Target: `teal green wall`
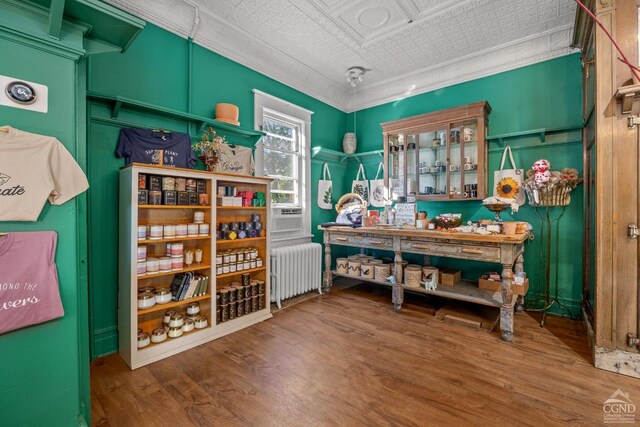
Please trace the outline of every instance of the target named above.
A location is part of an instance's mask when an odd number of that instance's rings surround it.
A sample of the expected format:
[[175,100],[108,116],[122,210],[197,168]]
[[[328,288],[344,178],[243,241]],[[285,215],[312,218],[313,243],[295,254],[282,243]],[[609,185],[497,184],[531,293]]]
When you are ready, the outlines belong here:
[[[82,195],[61,206],[52,206],[47,203],[37,222],[0,222],[0,232],[51,230],[58,232],[56,259],[61,298],[64,310],[63,318],[0,335],[0,424],[7,426],[64,426],[79,425],[82,416],[89,421],[89,364],[88,355],[86,278],[82,280],[86,263],[82,242],[85,238],[83,227],[85,220],[83,206],[86,202],[86,196]],[[49,89],[49,110],[46,114],[0,106],[0,125],[8,125],[33,133],[56,136],[84,167],[84,133],[82,129],[83,103],[77,103],[77,97],[83,98],[82,69],[76,62],[82,47],[82,33],[65,25],[62,30],[66,38],[61,42],[49,41],[43,31],[46,27],[47,19],[46,11],[15,6],[0,1],[0,74],[24,79],[46,85]]]
[[[414,115],[458,106],[478,101],[487,100],[493,109],[489,117],[489,134],[494,135],[535,129],[568,127],[582,124],[582,99],[580,57],[575,54],[433,91],[360,111],[356,113],[359,153],[383,148],[383,141],[380,123]],[[572,193],[572,201],[561,221],[558,271],[560,300],[569,306],[573,315],[577,315],[581,299],[582,267],[582,210],[583,202],[582,187]],[[506,142],[514,148],[515,161],[520,168],[528,169],[536,159],[547,158],[555,171],[569,166],[578,169],[582,178],[582,150],[579,131],[556,134],[554,141],[563,144],[545,145],[537,137],[516,139]],[[517,220],[528,221],[533,225],[536,239],[526,244],[525,268],[530,278],[529,300],[541,294],[540,277],[540,221],[533,208],[525,204],[513,217]],[[466,221],[494,217],[478,201],[462,202],[419,202],[419,210],[427,210],[430,217],[447,212],[460,212]],[[476,279],[487,268],[487,264],[466,262],[449,259],[434,259],[439,265],[460,268],[467,279]],[[501,149],[496,142],[489,143],[489,189],[493,183],[493,171],[499,168]],[[377,163],[366,165],[367,176],[372,179],[377,169]],[[352,181],[356,172],[353,167],[347,179]],[[347,123],[352,126],[353,117],[350,113]],[[509,213],[502,213],[504,220],[512,217]],[[560,211],[555,207],[552,211],[552,218]]]
[[[114,95],[118,95],[182,111],[188,111],[191,103],[191,113],[213,118],[215,103],[230,102],[239,106],[241,126],[252,128],[254,120],[252,88],[255,88],[312,111],[311,146],[322,146],[339,150],[346,127],[346,114],[302,93],[241,65],[152,25],[148,25],[125,55],[105,55],[90,59],[88,90]],[[118,121],[113,121],[107,105],[92,101],[89,106],[88,169],[91,188],[89,192],[90,286],[92,358],[117,351],[117,257],[118,169],[124,165],[124,160],[115,158],[114,153],[120,128],[131,126],[159,127],[185,132],[190,131],[184,122],[167,120],[155,115],[122,111]],[[334,212],[314,209],[312,216],[313,225],[335,219]],[[346,168],[331,167],[337,187],[335,194],[341,194]],[[310,178],[314,183],[321,175],[321,165],[313,163]],[[231,142],[246,145],[246,140],[230,138]],[[189,52],[192,48],[192,66],[190,70]],[[316,189],[313,185],[312,200],[316,200]]]

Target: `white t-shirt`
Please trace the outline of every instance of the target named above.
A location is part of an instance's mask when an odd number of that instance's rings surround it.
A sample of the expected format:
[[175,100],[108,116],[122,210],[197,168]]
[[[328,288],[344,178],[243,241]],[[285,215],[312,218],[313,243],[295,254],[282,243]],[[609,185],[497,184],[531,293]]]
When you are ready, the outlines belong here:
[[36,221],[47,199],[54,205],[61,205],[84,191],[88,188],[87,178],[73,157],[57,138],[25,132],[6,125],[0,128],[0,221]]

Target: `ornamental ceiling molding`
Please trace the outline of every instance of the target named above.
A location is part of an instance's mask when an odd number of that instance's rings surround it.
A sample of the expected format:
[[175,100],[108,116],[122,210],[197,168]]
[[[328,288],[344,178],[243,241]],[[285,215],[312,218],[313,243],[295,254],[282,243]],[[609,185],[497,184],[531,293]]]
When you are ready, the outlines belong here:
[[[189,0],[106,0],[111,4],[115,5],[185,39],[193,33],[193,41],[201,46],[345,112],[349,112],[375,106],[544,61],[570,54],[578,50],[569,48],[572,40],[573,24],[564,25],[522,38],[391,78],[375,81],[368,81],[357,89],[357,104],[353,104],[353,93],[351,88],[338,83],[333,78],[343,81],[344,70],[330,78],[322,73],[323,61],[311,57],[310,62],[306,64],[295,58],[301,49],[272,33],[266,34],[264,29],[249,18],[226,4],[216,2],[217,14]],[[353,50],[361,41],[337,30],[337,24],[324,14],[305,3],[305,12],[325,28],[338,35],[341,42]],[[364,43],[375,43],[377,36]],[[287,46],[287,52],[277,46]],[[487,0],[473,0],[474,4]]]

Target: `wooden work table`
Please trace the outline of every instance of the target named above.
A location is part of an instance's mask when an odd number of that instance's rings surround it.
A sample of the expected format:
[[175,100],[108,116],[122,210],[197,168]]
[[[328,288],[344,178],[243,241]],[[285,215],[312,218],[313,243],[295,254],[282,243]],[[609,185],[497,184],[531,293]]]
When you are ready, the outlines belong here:
[[427,230],[380,227],[355,228],[338,226],[336,227],[317,227],[324,233],[325,255],[325,269],[323,277],[323,291],[330,291],[334,276],[354,277],[338,274],[332,270],[331,245],[338,245],[391,251],[395,253],[394,264],[395,284],[359,277],[361,280],[394,287],[391,295],[395,311],[400,311],[404,296],[402,264],[402,253],[409,253],[481,261],[501,264],[503,281],[500,291],[492,291],[478,288],[477,284],[463,281],[455,286],[440,286],[435,291],[422,288],[406,288],[413,291],[500,308],[500,323],[502,339],[511,342],[513,334],[513,316],[519,296],[513,294],[512,285],[513,273],[523,271],[524,244],[529,237],[528,233],[514,236],[498,235],[481,235],[469,233],[453,233]]

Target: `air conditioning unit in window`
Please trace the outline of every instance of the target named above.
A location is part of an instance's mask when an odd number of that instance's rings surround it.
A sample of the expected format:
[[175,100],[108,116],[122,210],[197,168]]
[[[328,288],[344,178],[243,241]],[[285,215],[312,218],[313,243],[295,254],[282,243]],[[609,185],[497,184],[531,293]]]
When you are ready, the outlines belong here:
[[303,227],[302,208],[291,208],[277,207],[272,209],[272,216],[271,218],[272,232],[277,233],[302,233]]

